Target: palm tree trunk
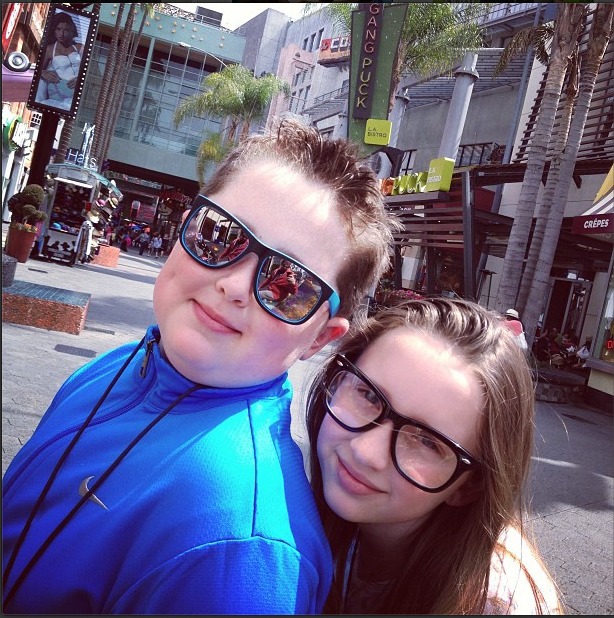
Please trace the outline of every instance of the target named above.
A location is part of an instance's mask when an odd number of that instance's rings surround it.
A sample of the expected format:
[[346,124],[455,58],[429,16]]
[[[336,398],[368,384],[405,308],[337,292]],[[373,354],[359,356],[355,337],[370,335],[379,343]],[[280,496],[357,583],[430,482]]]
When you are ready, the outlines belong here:
[[552,210],[548,219],[543,242],[523,318],[528,344],[531,346],[538,318],[544,307],[544,303],[549,284],[551,270],[557,246],[574,169],[599,70],[612,33],[614,17],[614,5],[599,3],[595,10],[587,47],[580,74],[579,92],[569,133],[569,138],[561,160],[560,178],[555,190]]
[[100,127],[96,127],[99,136],[98,155],[100,163],[104,162],[104,147],[115,128],[111,120],[120,93],[119,88],[121,75],[126,63],[128,52],[128,46],[131,38],[136,8],[135,3],[131,3],[127,14],[126,21],[121,33],[121,42],[112,69],[108,93],[104,108]]
[[560,177],[561,159],[566,147],[569,135],[569,130],[578,91],[579,67],[578,48],[574,52],[573,59],[568,68],[568,84],[566,90],[566,98],[562,116],[554,138],[553,153],[542,198],[537,210],[535,224],[527,259],[521,281],[519,294],[515,307],[523,314],[539,256],[546,226],[553,203],[554,192]]
[[103,159],[107,159],[110,146],[114,130],[117,124],[121,110],[132,65],[134,61],[148,12],[143,9],[143,13],[139,29],[137,33],[130,32],[130,42],[127,59],[123,70],[120,75],[120,82],[117,91],[117,100],[112,110],[110,122],[111,130],[107,132],[105,141],[101,152]]
[[506,251],[495,307],[500,311],[515,306],[527,244],[550,139],[569,58],[576,44],[581,32],[587,5],[583,4],[559,4],[559,12],[552,44],[552,52],[541,105],[527,161],[527,165],[517,208]]
[[118,52],[118,45],[121,28],[121,24],[125,3],[120,3],[118,8],[116,21],[110,46],[99,94],[99,99],[95,114],[94,124],[95,130],[91,153],[102,165],[103,161],[99,156],[103,135],[103,121],[106,117],[108,97],[112,94],[111,83],[111,79]]
[[72,136],[75,120],[74,118],[66,118],[63,125],[57,152],[54,156],[54,163],[65,163],[66,153]]

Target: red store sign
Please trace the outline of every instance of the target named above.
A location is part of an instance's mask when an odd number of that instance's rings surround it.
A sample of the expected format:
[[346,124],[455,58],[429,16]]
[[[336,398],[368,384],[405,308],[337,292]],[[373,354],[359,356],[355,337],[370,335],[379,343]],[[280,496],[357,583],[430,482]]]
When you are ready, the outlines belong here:
[[13,3],[9,8],[9,14],[4,23],[2,34],[2,46],[3,54],[7,52],[11,40],[18,22],[19,17],[22,9],[22,3]]
[[600,214],[602,215],[578,216],[573,218],[572,225],[572,233],[579,234],[606,234],[614,232],[614,214]]

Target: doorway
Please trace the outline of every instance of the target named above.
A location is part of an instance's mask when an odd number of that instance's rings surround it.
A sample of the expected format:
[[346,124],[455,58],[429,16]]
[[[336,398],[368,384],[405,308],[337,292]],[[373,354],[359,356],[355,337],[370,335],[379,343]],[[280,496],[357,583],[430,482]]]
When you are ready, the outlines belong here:
[[592,285],[592,282],[585,280],[575,280],[564,278],[552,278],[548,301],[546,306],[545,317],[542,324],[542,333],[545,328],[556,327],[560,333],[571,332],[579,337],[582,331],[586,311]]

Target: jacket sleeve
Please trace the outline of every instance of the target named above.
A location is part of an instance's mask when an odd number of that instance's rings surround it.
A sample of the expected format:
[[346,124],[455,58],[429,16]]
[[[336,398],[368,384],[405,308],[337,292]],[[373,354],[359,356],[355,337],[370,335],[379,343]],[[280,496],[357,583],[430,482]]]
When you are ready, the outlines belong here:
[[311,562],[286,543],[255,537],[247,540],[221,541],[191,550],[176,557],[141,577],[115,601],[109,599],[108,613],[125,614],[312,614],[321,612],[330,582],[322,582],[319,574]]

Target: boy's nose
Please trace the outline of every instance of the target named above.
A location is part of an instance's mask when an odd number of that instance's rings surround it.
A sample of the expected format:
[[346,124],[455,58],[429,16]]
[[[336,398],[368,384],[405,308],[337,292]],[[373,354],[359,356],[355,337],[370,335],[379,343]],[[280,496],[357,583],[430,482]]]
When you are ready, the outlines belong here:
[[381,424],[367,431],[354,434],[351,440],[352,449],[356,461],[367,467],[377,470],[383,470],[389,465],[390,459],[390,448],[392,436],[392,422],[388,420]]
[[245,305],[253,295],[252,293],[258,260],[257,256],[253,253],[249,253],[242,257],[230,266],[217,270],[216,289],[224,294],[230,301]]

